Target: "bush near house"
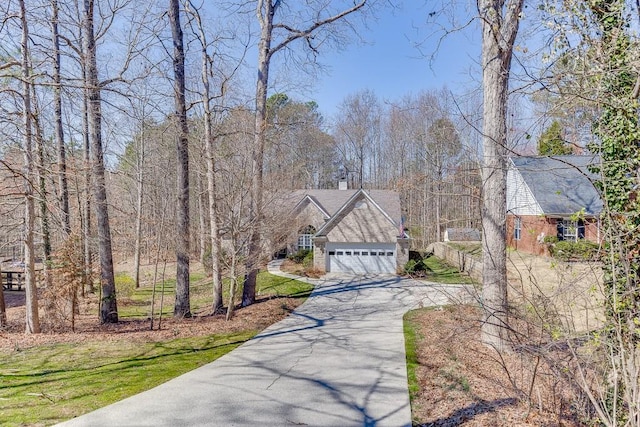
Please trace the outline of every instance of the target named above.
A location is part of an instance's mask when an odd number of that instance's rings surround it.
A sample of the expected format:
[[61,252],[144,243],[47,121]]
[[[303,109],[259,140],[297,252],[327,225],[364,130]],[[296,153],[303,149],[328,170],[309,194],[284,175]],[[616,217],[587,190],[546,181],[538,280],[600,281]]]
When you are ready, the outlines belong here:
[[563,261],[588,261],[597,260],[599,255],[599,244],[583,239],[575,241],[559,241],[556,236],[545,236],[543,243],[546,245],[551,256]]
[[288,259],[298,264],[303,264],[305,267],[313,265],[313,251],[306,249],[301,249],[296,252],[288,256]]
[[423,259],[416,260],[411,258],[404,266],[404,273],[412,277],[425,277],[428,270],[430,270],[425,263]]
[[408,262],[404,265],[404,274],[407,276],[445,284],[472,284],[473,280],[467,275],[461,272],[456,268],[450,265],[445,261],[434,256],[432,252],[416,252],[414,257],[411,250]]

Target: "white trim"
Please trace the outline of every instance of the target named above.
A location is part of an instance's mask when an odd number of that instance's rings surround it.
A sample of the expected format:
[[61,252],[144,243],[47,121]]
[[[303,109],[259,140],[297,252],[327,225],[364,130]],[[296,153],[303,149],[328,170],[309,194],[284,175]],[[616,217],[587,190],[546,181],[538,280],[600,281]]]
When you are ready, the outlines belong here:
[[516,215],[541,215],[545,214],[536,199],[532,191],[511,159],[509,159],[510,164],[507,173],[507,212]]
[[305,194],[305,195],[296,205],[292,210],[292,212],[297,213],[302,210],[302,205],[303,205],[305,201],[308,201],[312,204],[322,213],[325,218],[325,220],[328,220],[331,216],[313,197],[308,194]]

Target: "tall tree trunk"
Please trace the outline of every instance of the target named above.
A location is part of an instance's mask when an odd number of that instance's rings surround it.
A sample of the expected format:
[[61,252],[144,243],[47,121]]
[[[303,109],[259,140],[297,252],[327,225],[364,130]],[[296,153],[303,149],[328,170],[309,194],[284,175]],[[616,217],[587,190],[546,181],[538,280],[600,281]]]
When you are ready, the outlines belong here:
[[0,328],[3,328],[7,326],[6,307],[4,292],[4,288],[2,278],[2,274],[1,263],[0,265]]
[[213,133],[213,113],[211,109],[211,81],[209,77],[211,75],[210,60],[207,50],[207,40],[199,14],[195,13],[198,24],[202,46],[202,82],[204,89],[202,93],[202,103],[204,107],[204,130],[205,154],[207,169],[207,182],[209,221],[209,235],[211,247],[211,268],[213,280],[213,299],[211,308],[213,314],[220,312],[223,306],[222,295],[222,269],[220,261],[222,250],[218,212],[217,199],[215,144]]
[[[215,142],[213,132],[213,113],[211,107],[211,87],[210,76],[212,72],[211,67],[212,62],[207,52],[208,44],[200,16],[197,10],[190,11],[196,19],[201,45],[201,76],[203,84],[202,100],[204,109],[204,133],[207,187],[208,198],[202,197],[201,206],[207,198],[208,205],[209,223],[208,235],[211,249],[213,295],[212,302],[212,313],[215,314],[222,311],[223,305],[221,263],[221,239],[219,231],[219,217],[217,205],[217,194],[215,148]],[[224,93],[224,83],[220,93]],[[203,214],[206,209],[202,206]]]
[[188,146],[188,126],[186,113],[184,55],[183,42],[183,34],[180,22],[180,4],[178,0],[170,0],[170,4],[168,14],[172,32],[174,49],[173,61],[174,77],[175,114],[179,130],[179,134],[176,141],[177,153],[177,192],[178,196],[177,203],[177,233],[176,254],[177,262],[176,285],[176,296],[174,310],[174,317],[190,317],[189,274],[189,248],[190,244],[189,201],[189,169]]
[[68,183],[67,180],[66,149],[64,139],[62,115],[61,79],[60,72],[61,64],[60,45],[58,27],[58,0],[51,0],[52,15],[51,21],[53,56],[54,108],[54,117],[55,135],[57,151],[58,173],[58,182],[60,197],[60,204],[62,216],[63,228],[67,236],[71,233]]
[[84,49],[86,73],[86,85],[88,96],[88,116],[89,138],[91,142],[91,154],[93,183],[99,247],[101,293],[100,311],[100,323],[118,323],[118,318],[111,238],[105,175],[104,159],[101,132],[101,90],[98,78],[94,29],[94,0],[84,0]]
[[304,38],[311,42],[314,32],[324,26],[339,20],[359,10],[366,4],[366,0],[362,0],[348,9],[320,21],[312,21],[306,28],[296,29],[292,27],[282,26],[288,31],[288,35],[276,45],[272,47],[272,36],[274,25],[274,16],[280,4],[280,0],[258,0],[256,14],[260,27],[260,39],[258,47],[258,75],[256,83],[256,94],[254,138],[254,144],[252,158],[252,174],[250,218],[251,223],[250,228],[249,248],[247,257],[245,282],[243,287],[242,306],[252,305],[255,301],[257,275],[262,255],[263,199],[263,176],[267,121],[266,105],[269,77],[270,61],[274,54],[296,40]]
[[509,77],[513,47],[518,29],[523,0],[509,0],[505,7],[505,0],[478,0],[478,7],[482,25],[483,110],[482,214],[483,242],[483,286],[482,295],[484,314],[482,329],[482,339],[484,343],[501,351],[507,348],[507,334],[508,314],[506,259],[506,183],[507,161],[507,109]]
[[[215,145],[212,126],[213,116],[210,105],[210,94],[209,65],[208,56],[206,50],[206,43],[204,43],[202,58],[203,63],[202,69],[204,88],[203,101],[205,109],[204,125],[205,129],[205,143],[206,157],[209,223],[209,231],[211,250],[213,288],[212,309],[213,315],[222,310],[223,306],[221,263],[221,238],[219,230],[219,220],[217,202],[217,196],[215,150]],[[201,35],[204,42],[204,34]]]
[[266,139],[267,120],[266,115],[266,106],[270,60],[272,54],[271,45],[273,26],[273,20],[278,4],[268,0],[264,2],[264,11],[258,9],[258,17],[260,22],[261,32],[260,41],[258,47],[258,76],[256,84],[255,124],[254,129],[254,146],[252,158],[252,174],[250,214],[251,228],[244,286],[243,285],[242,306],[248,306],[255,302],[257,276],[259,269],[261,253],[261,241],[263,185],[264,154]]
[[203,266],[206,262],[206,255],[208,243],[208,236],[209,232],[208,221],[209,217],[207,211],[208,206],[206,185],[203,180],[206,180],[206,172],[203,173],[198,166],[198,171],[196,175],[196,189],[198,196],[197,202],[198,214],[198,231],[199,261]]
[[437,173],[436,192],[435,196],[436,210],[435,214],[436,216],[436,242],[440,242],[443,240],[442,225],[442,197],[443,169],[441,164],[437,163],[436,166]]
[[143,171],[145,154],[145,126],[143,120],[140,142],[136,159],[136,185],[137,189],[136,208],[135,236],[134,257],[134,279],[136,288],[140,288],[140,269],[141,257],[142,235],[142,216],[143,206],[144,184],[144,169]]
[[32,120],[33,124],[32,128],[35,129],[35,136],[36,150],[38,157],[37,171],[38,189],[39,193],[38,202],[40,210],[40,226],[43,242],[43,252],[44,258],[43,271],[45,286],[51,285],[51,278],[50,269],[52,252],[51,237],[49,222],[48,199],[46,184],[46,162],[44,144],[44,139],[41,125],[39,120],[40,114],[37,102],[35,87],[31,85],[32,95],[33,93]]
[[[213,156],[213,143],[207,142],[208,146],[207,151],[207,182],[209,194],[209,208],[210,230],[213,288],[212,309],[213,315],[222,310],[223,304],[222,280],[221,253],[221,238],[219,230],[219,223],[216,199],[217,197],[215,175],[215,162]],[[207,140],[213,139],[208,135]]]
[[24,0],[19,0],[22,30],[21,47],[22,52],[23,114],[24,136],[24,145],[23,149],[24,157],[25,213],[24,244],[24,255],[26,310],[26,333],[39,333],[40,329],[35,271],[34,236],[35,214],[35,206],[33,194],[34,176],[34,170],[32,138],[30,64],[29,59],[29,37]]
[[[82,114],[83,162],[83,198],[80,197],[79,185],[78,185],[80,217],[81,221],[81,233],[83,257],[83,273],[81,293],[83,297],[85,294],[85,287],[88,287],[89,292],[95,292],[93,281],[93,273],[91,239],[91,209],[92,205],[91,200],[92,187],[91,182],[91,146],[89,136],[89,90],[87,84],[88,79],[87,74],[87,64],[84,59],[81,64],[84,84],[83,90],[82,109]],[[84,24],[80,30],[80,43],[84,47],[85,29]]]

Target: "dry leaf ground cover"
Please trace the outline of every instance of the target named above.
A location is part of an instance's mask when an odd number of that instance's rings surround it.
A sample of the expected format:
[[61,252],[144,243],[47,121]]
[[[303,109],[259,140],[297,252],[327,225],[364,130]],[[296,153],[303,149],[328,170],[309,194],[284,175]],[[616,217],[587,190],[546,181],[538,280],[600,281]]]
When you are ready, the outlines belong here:
[[[479,342],[481,313],[477,307],[460,305],[434,309],[420,309],[408,313],[405,318],[405,328],[408,347],[409,376],[413,377],[412,398],[412,413],[415,426],[463,426],[467,427],[494,426],[500,427],[523,426],[578,426],[582,425],[571,412],[569,396],[554,376],[538,367],[536,380],[531,387],[532,364],[529,359],[516,353],[499,356]],[[528,403],[525,394],[531,389],[534,399]]]

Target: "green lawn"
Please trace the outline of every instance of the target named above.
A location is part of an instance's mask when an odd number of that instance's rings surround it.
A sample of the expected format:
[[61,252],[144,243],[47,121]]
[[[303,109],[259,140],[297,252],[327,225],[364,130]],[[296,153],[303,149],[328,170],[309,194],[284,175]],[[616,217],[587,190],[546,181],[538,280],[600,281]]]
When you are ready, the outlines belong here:
[[458,269],[448,264],[443,260],[434,256],[430,256],[422,260],[427,268],[424,279],[430,281],[447,284],[472,284],[474,283],[472,278],[465,274],[461,274]]
[[[50,425],[96,409],[153,387],[179,375],[210,362],[232,350],[260,331],[245,330],[235,333],[182,338],[161,342],[127,341],[115,336],[113,340],[94,340],[89,335],[82,343],[50,345],[0,352],[0,423],[4,426]],[[139,319],[149,315],[152,289],[143,287],[135,290],[129,277],[118,275],[118,293],[124,302],[119,308],[120,319]],[[310,294],[312,286],[306,283],[261,272],[258,278],[258,298],[288,296],[304,298]],[[211,304],[211,281],[201,276],[191,276],[192,311],[203,310]],[[175,281],[166,281],[164,289],[165,297],[164,316],[170,316],[173,296]],[[156,288],[156,311],[159,307],[161,287]]]
[[[133,279],[126,275],[118,274],[116,278],[116,283],[119,306],[119,316],[124,319],[145,319],[150,317],[151,309],[151,298],[153,294],[152,286],[135,289]],[[273,275],[262,271],[258,276],[256,293],[258,299],[262,297],[285,296],[307,298],[311,292],[313,288],[310,284],[291,279]],[[192,313],[207,313],[211,306],[212,300],[212,280],[201,274],[191,274],[190,279],[190,296]],[[163,283],[156,284],[154,312],[157,318],[160,310],[161,297],[164,292],[164,297],[162,313],[164,318],[173,314],[173,301],[175,290],[175,279],[168,279]],[[223,280],[223,292],[224,304],[228,302],[230,280]],[[240,301],[238,296],[236,302]]]
[[253,336],[258,331],[244,331],[239,333],[179,339],[156,343],[113,341],[90,341],[68,345],[58,345],[35,347],[3,356],[0,366],[0,418],[3,426],[15,426],[41,424],[49,425],[91,411],[153,387],[214,360],[230,351]]
[[416,309],[405,314],[403,321],[403,326],[405,341],[405,345],[407,369],[407,373],[409,388],[410,399],[413,400],[414,396],[420,391],[416,376],[416,369],[418,365],[417,349],[418,331],[417,325],[415,324],[414,319],[418,312]]

